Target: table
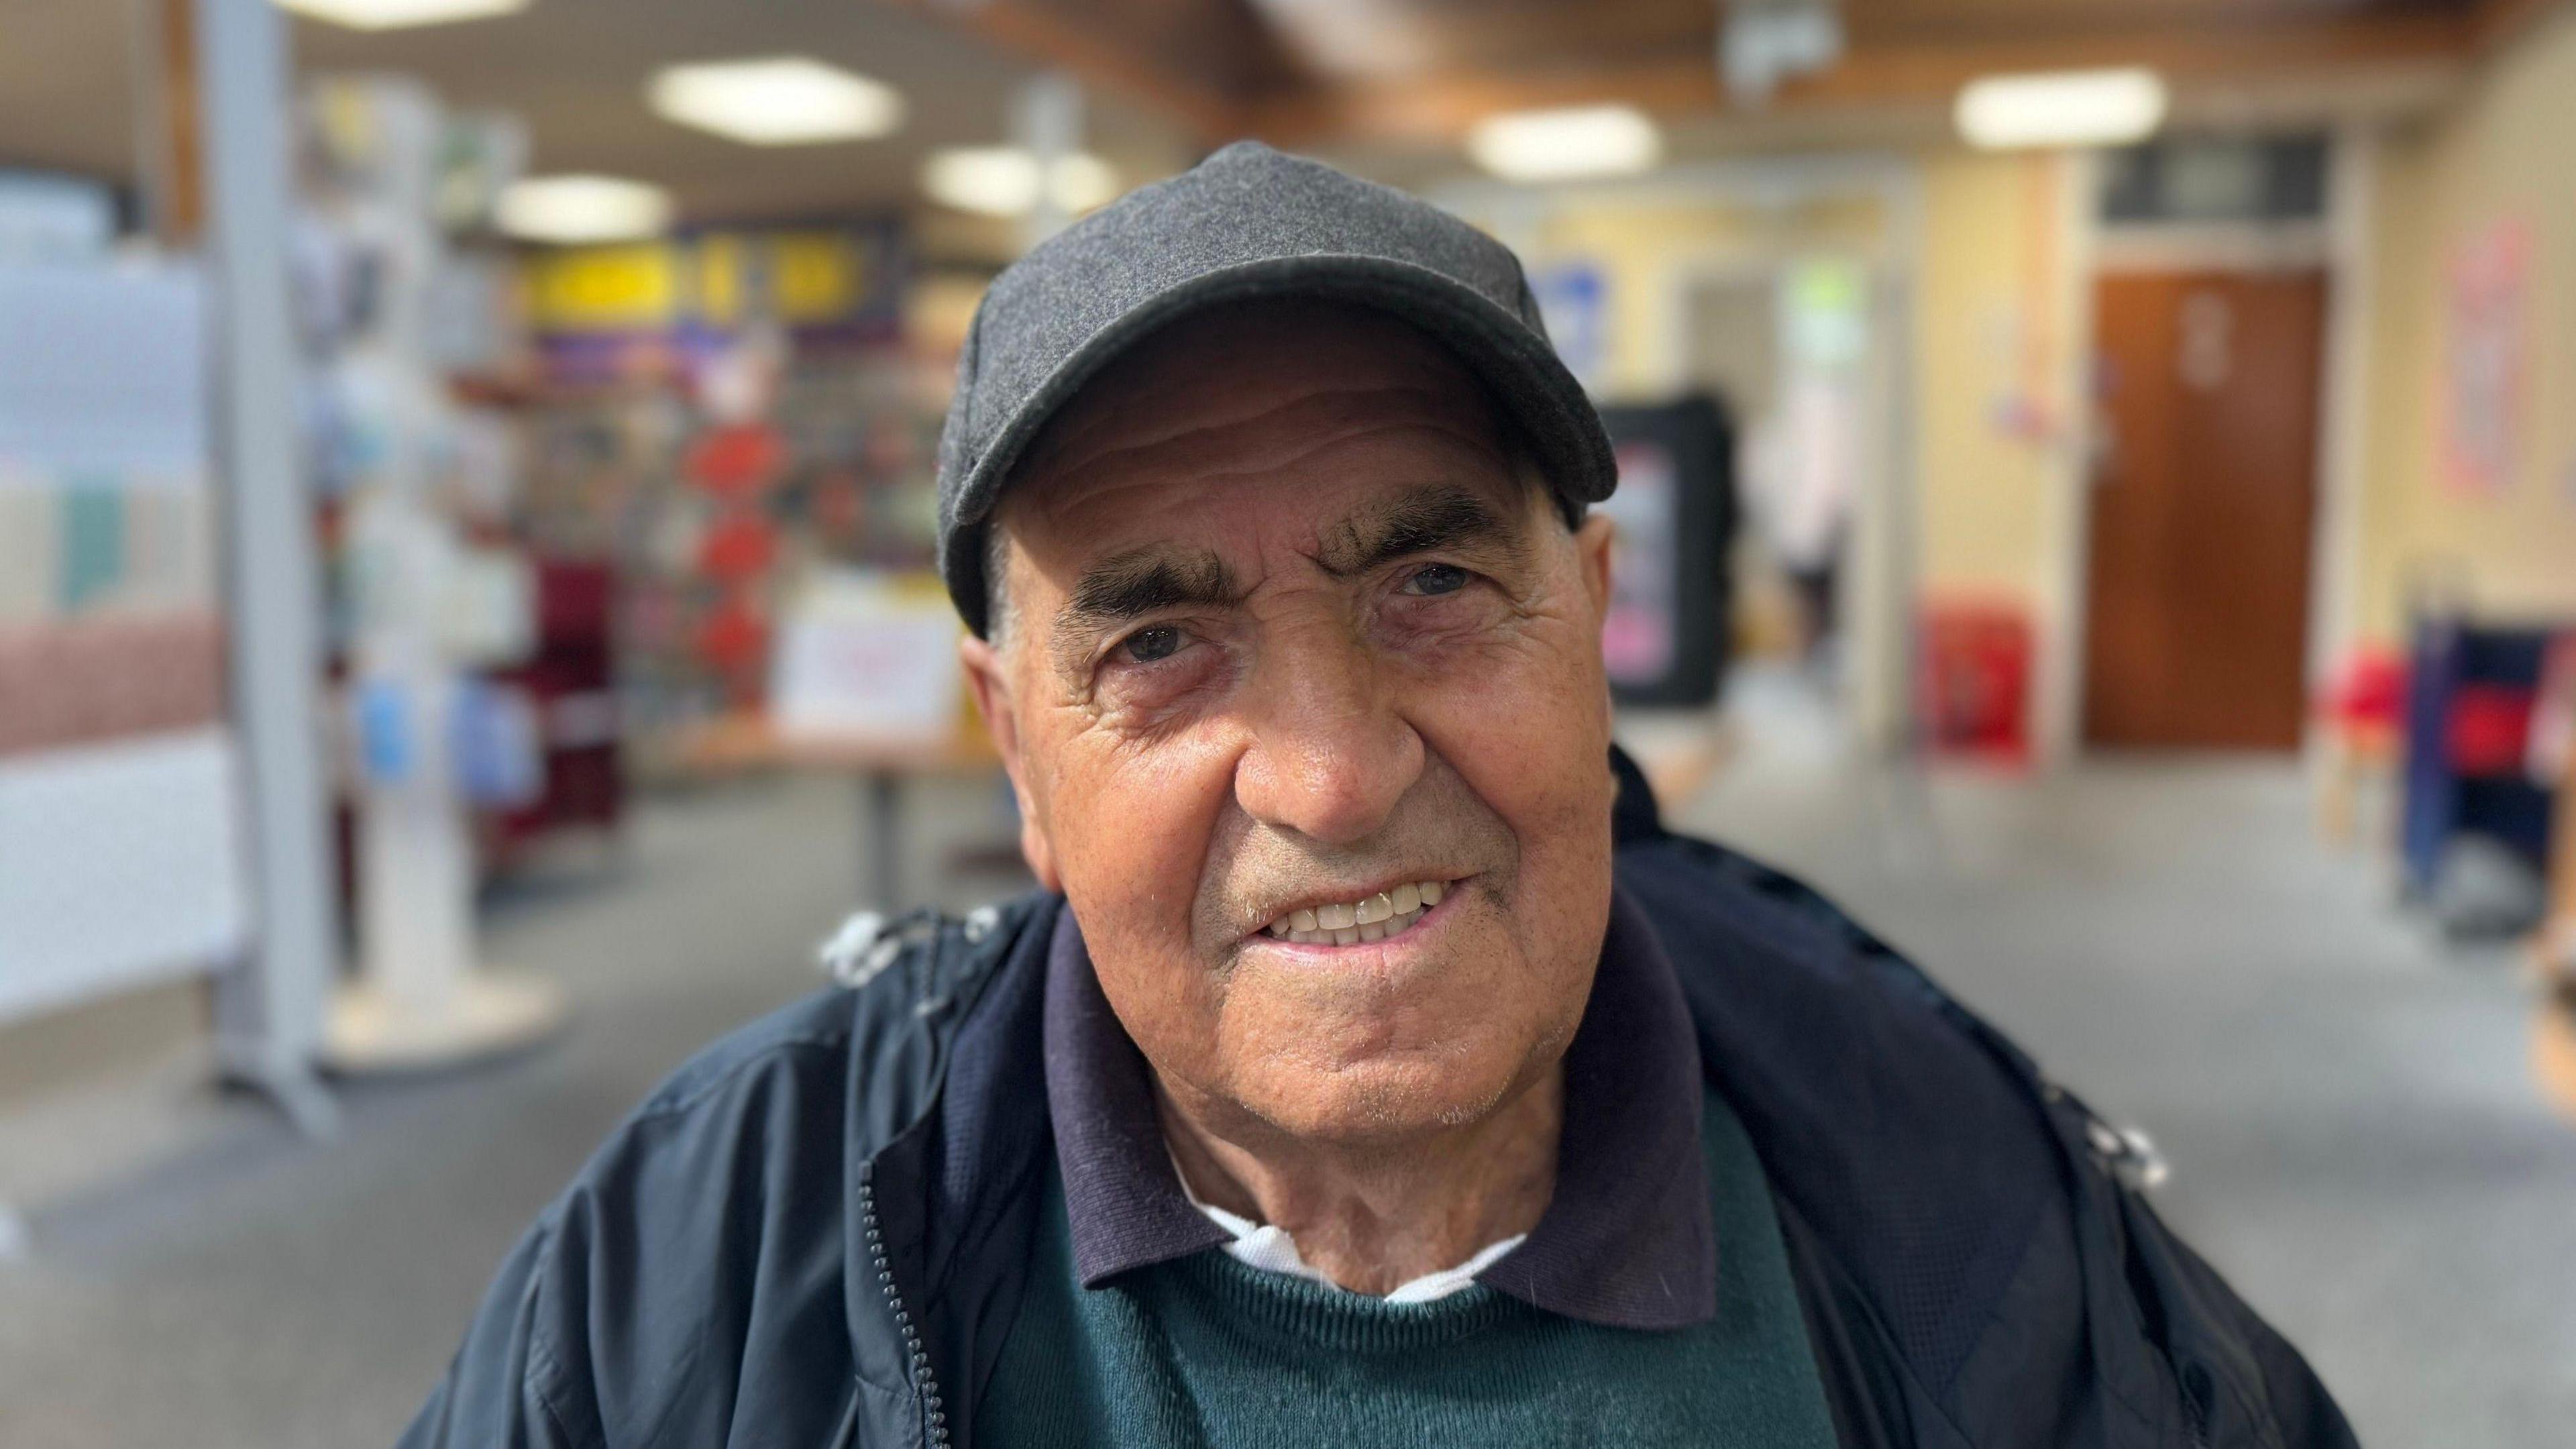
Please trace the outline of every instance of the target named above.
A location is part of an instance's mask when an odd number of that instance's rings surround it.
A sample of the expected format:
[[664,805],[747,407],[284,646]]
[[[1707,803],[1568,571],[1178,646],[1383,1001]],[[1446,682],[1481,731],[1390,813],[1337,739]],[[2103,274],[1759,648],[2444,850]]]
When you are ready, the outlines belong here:
[[970,778],[989,775],[999,768],[999,758],[981,728],[970,724],[942,739],[900,738],[779,732],[764,714],[738,711],[685,729],[673,754],[680,767],[699,773],[718,774],[782,767],[834,770],[854,774],[859,784],[860,839],[866,860],[865,904],[890,914],[902,908],[906,826],[904,785],[918,777]]

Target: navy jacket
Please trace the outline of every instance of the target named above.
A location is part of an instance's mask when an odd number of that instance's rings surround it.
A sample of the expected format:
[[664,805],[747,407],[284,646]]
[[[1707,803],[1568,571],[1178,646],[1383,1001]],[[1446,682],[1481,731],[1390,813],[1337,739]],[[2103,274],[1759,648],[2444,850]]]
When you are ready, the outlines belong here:
[[[402,1441],[412,1449],[932,1446],[973,1443],[973,1413],[1025,1289],[1039,1190],[1051,1153],[1039,1016],[1046,949],[1061,898],[1036,895],[953,922],[913,916],[849,961],[844,984],[727,1037],[683,1067],[623,1124],[506,1259],[452,1366]],[[1839,1437],[1845,1445],[1969,1449],[2332,1449],[2355,1441],[2311,1370],[2131,1190],[2132,1148],[1910,964],[1796,882],[1716,846],[1664,832],[1633,766],[1621,757],[1617,881],[1654,923],[1683,982],[1710,1082],[1734,1107],[1764,1160]]]

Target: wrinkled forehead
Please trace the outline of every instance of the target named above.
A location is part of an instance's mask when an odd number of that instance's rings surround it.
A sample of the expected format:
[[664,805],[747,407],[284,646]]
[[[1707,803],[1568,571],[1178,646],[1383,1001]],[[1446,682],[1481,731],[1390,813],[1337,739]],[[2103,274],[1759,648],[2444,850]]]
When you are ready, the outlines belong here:
[[1347,490],[1509,479],[1511,453],[1500,413],[1484,386],[1441,345],[1404,323],[1371,310],[1328,302],[1274,300],[1237,304],[1195,316],[1149,337],[1093,379],[1048,425],[1019,470],[996,518],[1026,543],[1034,534],[1062,542],[1068,535],[1126,544],[1210,506],[1253,506],[1277,498],[1226,487],[1252,478],[1299,484],[1304,502],[1323,508]]

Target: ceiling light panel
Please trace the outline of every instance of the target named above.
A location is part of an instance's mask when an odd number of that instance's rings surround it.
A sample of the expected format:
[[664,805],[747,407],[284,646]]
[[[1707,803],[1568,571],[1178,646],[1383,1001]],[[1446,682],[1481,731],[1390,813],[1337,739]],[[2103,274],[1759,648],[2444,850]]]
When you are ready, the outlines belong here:
[[2165,84],[2155,72],[2140,67],[1985,77],[1968,84],[1957,98],[1954,118],[1961,135],[1973,145],[1987,149],[2068,148],[2123,145],[2144,139],[2160,126],[2169,104]]
[[529,178],[513,183],[502,192],[495,209],[496,223],[504,233],[522,240],[558,244],[590,244],[647,239],[663,233],[671,222],[672,204],[663,189],[627,179],[595,175],[564,175]]
[[889,85],[807,57],[788,56],[675,65],[658,70],[646,87],[650,108],[666,119],[752,145],[792,145],[877,138],[893,133],[903,123],[905,108],[902,96]]
[[[922,169],[923,188],[934,200],[957,209],[984,215],[1007,217],[1027,215],[1035,210],[1039,196],[1038,164],[1033,154],[1022,148],[999,146],[943,149],[930,156]],[[1115,172],[1103,159],[1088,153],[1075,153],[1058,159],[1053,173],[1052,198],[1057,208],[1068,213],[1082,213],[1112,200],[1120,190]]]
[[1509,181],[1548,182],[1640,173],[1653,168],[1662,157],[1662,139],[1652,119],[1632,107],[1612,105],[1507,113],[1487,118],[1472,129],[1467,140],[1468,153],[1482,168]]
[[353,29],[384,30],[490,18],[522,11],[529,0],[274,0],[282,8],[310,18]]

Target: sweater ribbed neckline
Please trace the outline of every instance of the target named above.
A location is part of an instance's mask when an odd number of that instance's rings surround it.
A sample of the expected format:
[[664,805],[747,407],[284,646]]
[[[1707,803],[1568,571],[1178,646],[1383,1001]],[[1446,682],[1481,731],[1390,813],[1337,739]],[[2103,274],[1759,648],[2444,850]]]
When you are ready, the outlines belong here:
[[1457,1341],[1531,1311],[1509,1296],[1477,1283],[1429,1302],[1396,1303],[1311,1280],[1252,1267],[1221,1251],[1205,1251],[1146,1271],[1172,1273],[1224,1305],[1229,1320],[1247,1329],[1345,1353],[1403,1353]]

